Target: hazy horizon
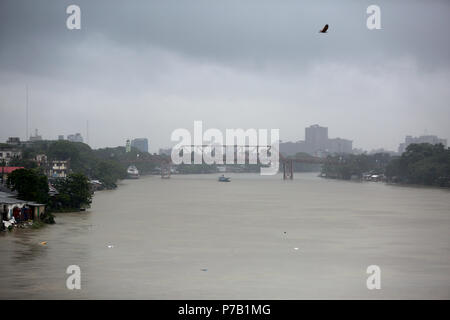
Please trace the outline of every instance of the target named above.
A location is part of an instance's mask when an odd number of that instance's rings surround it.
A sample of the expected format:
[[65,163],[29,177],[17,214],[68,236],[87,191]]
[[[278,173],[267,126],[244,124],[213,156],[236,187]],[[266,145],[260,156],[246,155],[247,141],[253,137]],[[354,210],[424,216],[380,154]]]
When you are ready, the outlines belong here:
[[[368,150],[382,148],[395,151],[406,135],[433,134],[448,140],[450,135],[448,102],[450,98],[450,48],[444,32],[450,27],[448,1],[421,2],[417,1],[348,1],[344,2],[322,1],[190,1],[76,1],[81,9],[81,30],[67,30],[66,25],[66,9],[73,1],[7,1],[0,2],[0,109],[5,120],[0,127],[0,142],[11,136],[25,137],[25,87],[29,86],[30,134],[37,128],[44,139],[57,139],[58,135],[81,133],[86,141],[86,121],[89,121],[90,145],[95,148],[125,144],[126,139],[148,137],[150,153],[171,146],[170,133],[179,127],[192,130],[194,120],[202,120],[205,128],[279,128],[281,141],[304,140],[304,128],[315,123],[329,128],[329,136],[353,140],[353,147]],[[381,6],[381,30],[368,30],[366,26],[366,7],[372,4]],[[329,34],[317,33],[326,22],[330,25]]]

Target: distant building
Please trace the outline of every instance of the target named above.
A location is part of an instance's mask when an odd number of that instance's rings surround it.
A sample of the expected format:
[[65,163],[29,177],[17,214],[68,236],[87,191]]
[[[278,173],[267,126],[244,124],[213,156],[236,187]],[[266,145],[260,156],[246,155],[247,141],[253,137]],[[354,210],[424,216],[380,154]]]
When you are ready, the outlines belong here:
[[20,143],[20,138],[18,137],[9,137],[6,143],[10,145],[20,145],[21,141]]
[[279,146],[280,152],[281,153],[286,156],[290,156],[295,155],[302,152],[307,152],[307,150],[306,145],[304,141],[298,141],[296,142],[281,142]]
[[160,155],[164,155],[171,156],[172,149],[171,148],[163,149],[165,148],[160,148],[158,154]]
[[42,135],[41,137],[38,133],[38,129],[35,129],[35,134],[34,136],[30,136],[29,141],[42,141]]
[[47,156],[44,154],[37,154],[35,157],[35,161],[37,162],[38,166],[46,166],[47,162]]
[[129,139],[127,139],[126,142],[126,153],[129,153],[131,150],[131,144]]
[[71,134],[67,136],[67,140],[73,142],[83,142],[83,138],[80,133],[75,133],[77,134]]
[[58,140],[60,141],[64,140],[64,135],[58,135]]
[[392,155],[397,155],[397,152],[388,150],[386,150],[383,148],[379,148],[377,149],[373,149],[367,154],[378,154],[380,153]]
[[49,172],[48,174],[49,178],[66,178],[69,173],[69,161],[67,160],[53,160],[50,165]]
[[345,153],[352,153],[352,141],[350,140],[338,138],[333,138],[335,139],[328,139],[328,147],[327,151],[330,153],[336,153],[340,154]]
[[322,127],[317,124],[316,124],[309,127],[305,128],[305,142],[306,144],[311,150],[314,153],[321,150],[326,150],[328,146],[328,128],[326,127]]
[[433,135],[424,135],[417,137],[413,137],[409,135],[405,137],[405,142],[400,144],[398,150],[399,154],[405,152],[407,147],[411,144],[414,144],[427,143],[435,145],[436,144],[443,144],[446,148],[447,144],[447,140],[445,139],[438,138],[437,136]]
[[142,152],[148,152],[148,139],[146,138],[136,138],[131,141],[131,147],[132,147],[136,148]]
[[285,155],[288,156],[294,155],[301,152],[320,157],[324,157],[329,154],[340,153],[353,153],[352,141],[347,139],[335,138],[332,139],[328,138],[328,128],[319,126],[318,123],[309,127],[305,128],[305,141],[289,142],[280,142],[280,152]]
[[5,146],[7,147],[0,147],[0,165],[4,162],[7,166],[13,158],[20,158],[22,153],[21,152],[20,150],[17,150],[13,147]]

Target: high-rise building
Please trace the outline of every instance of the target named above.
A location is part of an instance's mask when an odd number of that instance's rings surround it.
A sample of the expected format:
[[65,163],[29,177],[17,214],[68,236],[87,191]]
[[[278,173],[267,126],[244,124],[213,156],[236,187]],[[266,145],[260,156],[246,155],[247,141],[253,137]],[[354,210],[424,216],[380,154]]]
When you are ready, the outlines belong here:
[[35,129],[35,133],[34,137],[33,135],[30,136],[29,141],[41,141],[42,139],[42,135],[41,137],[38,133],[38,129]]
[[73,142],[83,142],[83,138],[80,133],[75,133],[77,134],[71,134],[67,136],[67,140]]
[[305,128],[305,141],[289,142],[280,143],[280,152],[285,155],[294,155],[297,153],[308,153],[315,156],[323,157],[329,154],[333,154],[352,153],[353,150],[352,145],[353,141],[339,138],[328,138],[328,128],[319,126],[318,124]]
[[409,135],[405,137],[405,142],[400,144],[398,150],[399,153],[403,153],[410,144],[414,144],[427,143],[435,145],[436,144],[443,144],[446,148],[447,144],[447,140],[445,139],[438,138],[437,136],[433,135],[424,135],[417,137],[413,137]]
[[136,148],[142,152],[148,152],[148,139],[146,138],[136,138],[131,141],[131,147],[132,147]]
[[328,128],[326,127],[322,127],[317,124],[316,124],[309,127],[305,128],[305,142],[308,148],[313,152],[321,150],[326,150],[328,146]]

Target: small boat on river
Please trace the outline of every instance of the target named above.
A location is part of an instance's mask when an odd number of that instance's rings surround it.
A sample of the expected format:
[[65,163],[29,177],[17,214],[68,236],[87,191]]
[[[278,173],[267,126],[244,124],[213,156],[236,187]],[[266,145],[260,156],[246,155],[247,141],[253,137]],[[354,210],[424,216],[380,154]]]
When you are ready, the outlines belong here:
[[221,182],[229,182],[231,181],[229,177],[226,177],[223,175],[219,177],[218,181]]

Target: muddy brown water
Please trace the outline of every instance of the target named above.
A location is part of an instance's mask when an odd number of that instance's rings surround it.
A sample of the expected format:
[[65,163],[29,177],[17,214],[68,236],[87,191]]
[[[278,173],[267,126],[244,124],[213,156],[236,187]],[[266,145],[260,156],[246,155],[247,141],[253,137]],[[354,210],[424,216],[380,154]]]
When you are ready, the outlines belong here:
[[[283,181],[279,175],[263,177],[257,174],[230,174],[232,181],[228,183],[217,183],[217,175],[181,175],[163,180],[155,176],[123,181],[116,190],[96,192],[91,209],[85,212],[57,214],[57,224],[38,229],[19,230],[0,234],[0,298],[51,299],[281,299],[450,299],[450,191],[441,189],[391,186],[380,183],[361,183],[320,179],[314,173],[296,174],[294,181]],[[66,286],[66,267],[77,264],[81,270],[81,290],[68,290]],[[377,264],[381,270],[381,290],[368,290],[366,267]]]

